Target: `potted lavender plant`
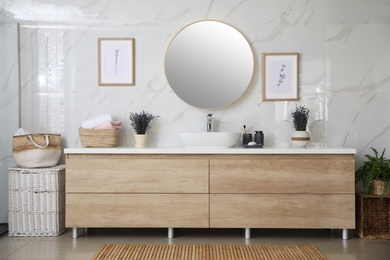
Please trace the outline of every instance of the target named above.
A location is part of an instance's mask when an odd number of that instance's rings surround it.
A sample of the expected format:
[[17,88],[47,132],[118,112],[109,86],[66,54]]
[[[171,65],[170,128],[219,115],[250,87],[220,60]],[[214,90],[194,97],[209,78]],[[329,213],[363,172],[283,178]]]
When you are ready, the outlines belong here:
[[304,147],[308,145],[310,141],[310,136],[306,129],[307,124],[310,110],[304,106],[299,106],[297,104],[294,110],[292,110],[291,115],[293,119],[293,125],[296,131],[293,134],[291,139],[294,146],[299,147]]
[[147,112],[143,111],[139,113],[135,112],[134,113],[130,112],[130,117],[131,125],[133,128],[136,134],[134,135],[136,144],[134,145],[137,147],[145,147],[147,136],[147,134],[151,127],[153,123],[159,116],[155,116]]

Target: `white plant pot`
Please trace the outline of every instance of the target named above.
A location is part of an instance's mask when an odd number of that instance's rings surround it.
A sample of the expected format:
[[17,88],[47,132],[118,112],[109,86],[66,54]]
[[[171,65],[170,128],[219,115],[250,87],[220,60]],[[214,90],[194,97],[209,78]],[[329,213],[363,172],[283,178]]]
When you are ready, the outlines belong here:
[[310,136],[308,132],[306,131],[295,131],[292,136],[291,138],[292,142],[295,147],[305,147],[309,144],[310,140]]
[[135,141],[135,147],[137,148],[141,148],[146,146],[147,135],[145,134],[136,134],[134,135]]

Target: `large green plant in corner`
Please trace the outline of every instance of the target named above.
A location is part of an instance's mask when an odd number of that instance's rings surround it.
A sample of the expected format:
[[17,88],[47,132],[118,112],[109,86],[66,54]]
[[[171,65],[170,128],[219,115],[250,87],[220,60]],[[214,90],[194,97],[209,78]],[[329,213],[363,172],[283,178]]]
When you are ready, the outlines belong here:
[[386,147],[383,151],[380,156],[376,149],[371,147],[375,155],[376,156],[372,156],[367,154],[365,156],[368,160],[364,162],[363,166],[360,167],[355,173],[355,179],[356,183],[362,181],[364,188],[364,198],[370,191],[373,180],[384,180],[384,189],[381,195],[380,199],[381,201],[386,190],[389,185],[390,179],[390,160],[384,157]]

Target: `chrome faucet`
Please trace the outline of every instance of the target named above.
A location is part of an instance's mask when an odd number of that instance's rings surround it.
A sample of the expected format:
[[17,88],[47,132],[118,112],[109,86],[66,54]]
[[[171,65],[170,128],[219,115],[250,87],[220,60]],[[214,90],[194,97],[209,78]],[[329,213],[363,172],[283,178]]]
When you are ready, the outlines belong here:
[[214,115],[210,113],[210,114],[207,115],[207,132],[213,132],[213,119],[212,115]]

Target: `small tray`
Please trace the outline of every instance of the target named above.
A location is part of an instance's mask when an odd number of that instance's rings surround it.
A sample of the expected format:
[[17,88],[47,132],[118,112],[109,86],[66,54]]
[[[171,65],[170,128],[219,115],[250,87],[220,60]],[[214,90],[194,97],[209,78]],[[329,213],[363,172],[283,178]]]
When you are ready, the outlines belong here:
[[246,144],[245,143],[244,148],[262,148],[264,147],[260,144],[254,145],[250,145]]

